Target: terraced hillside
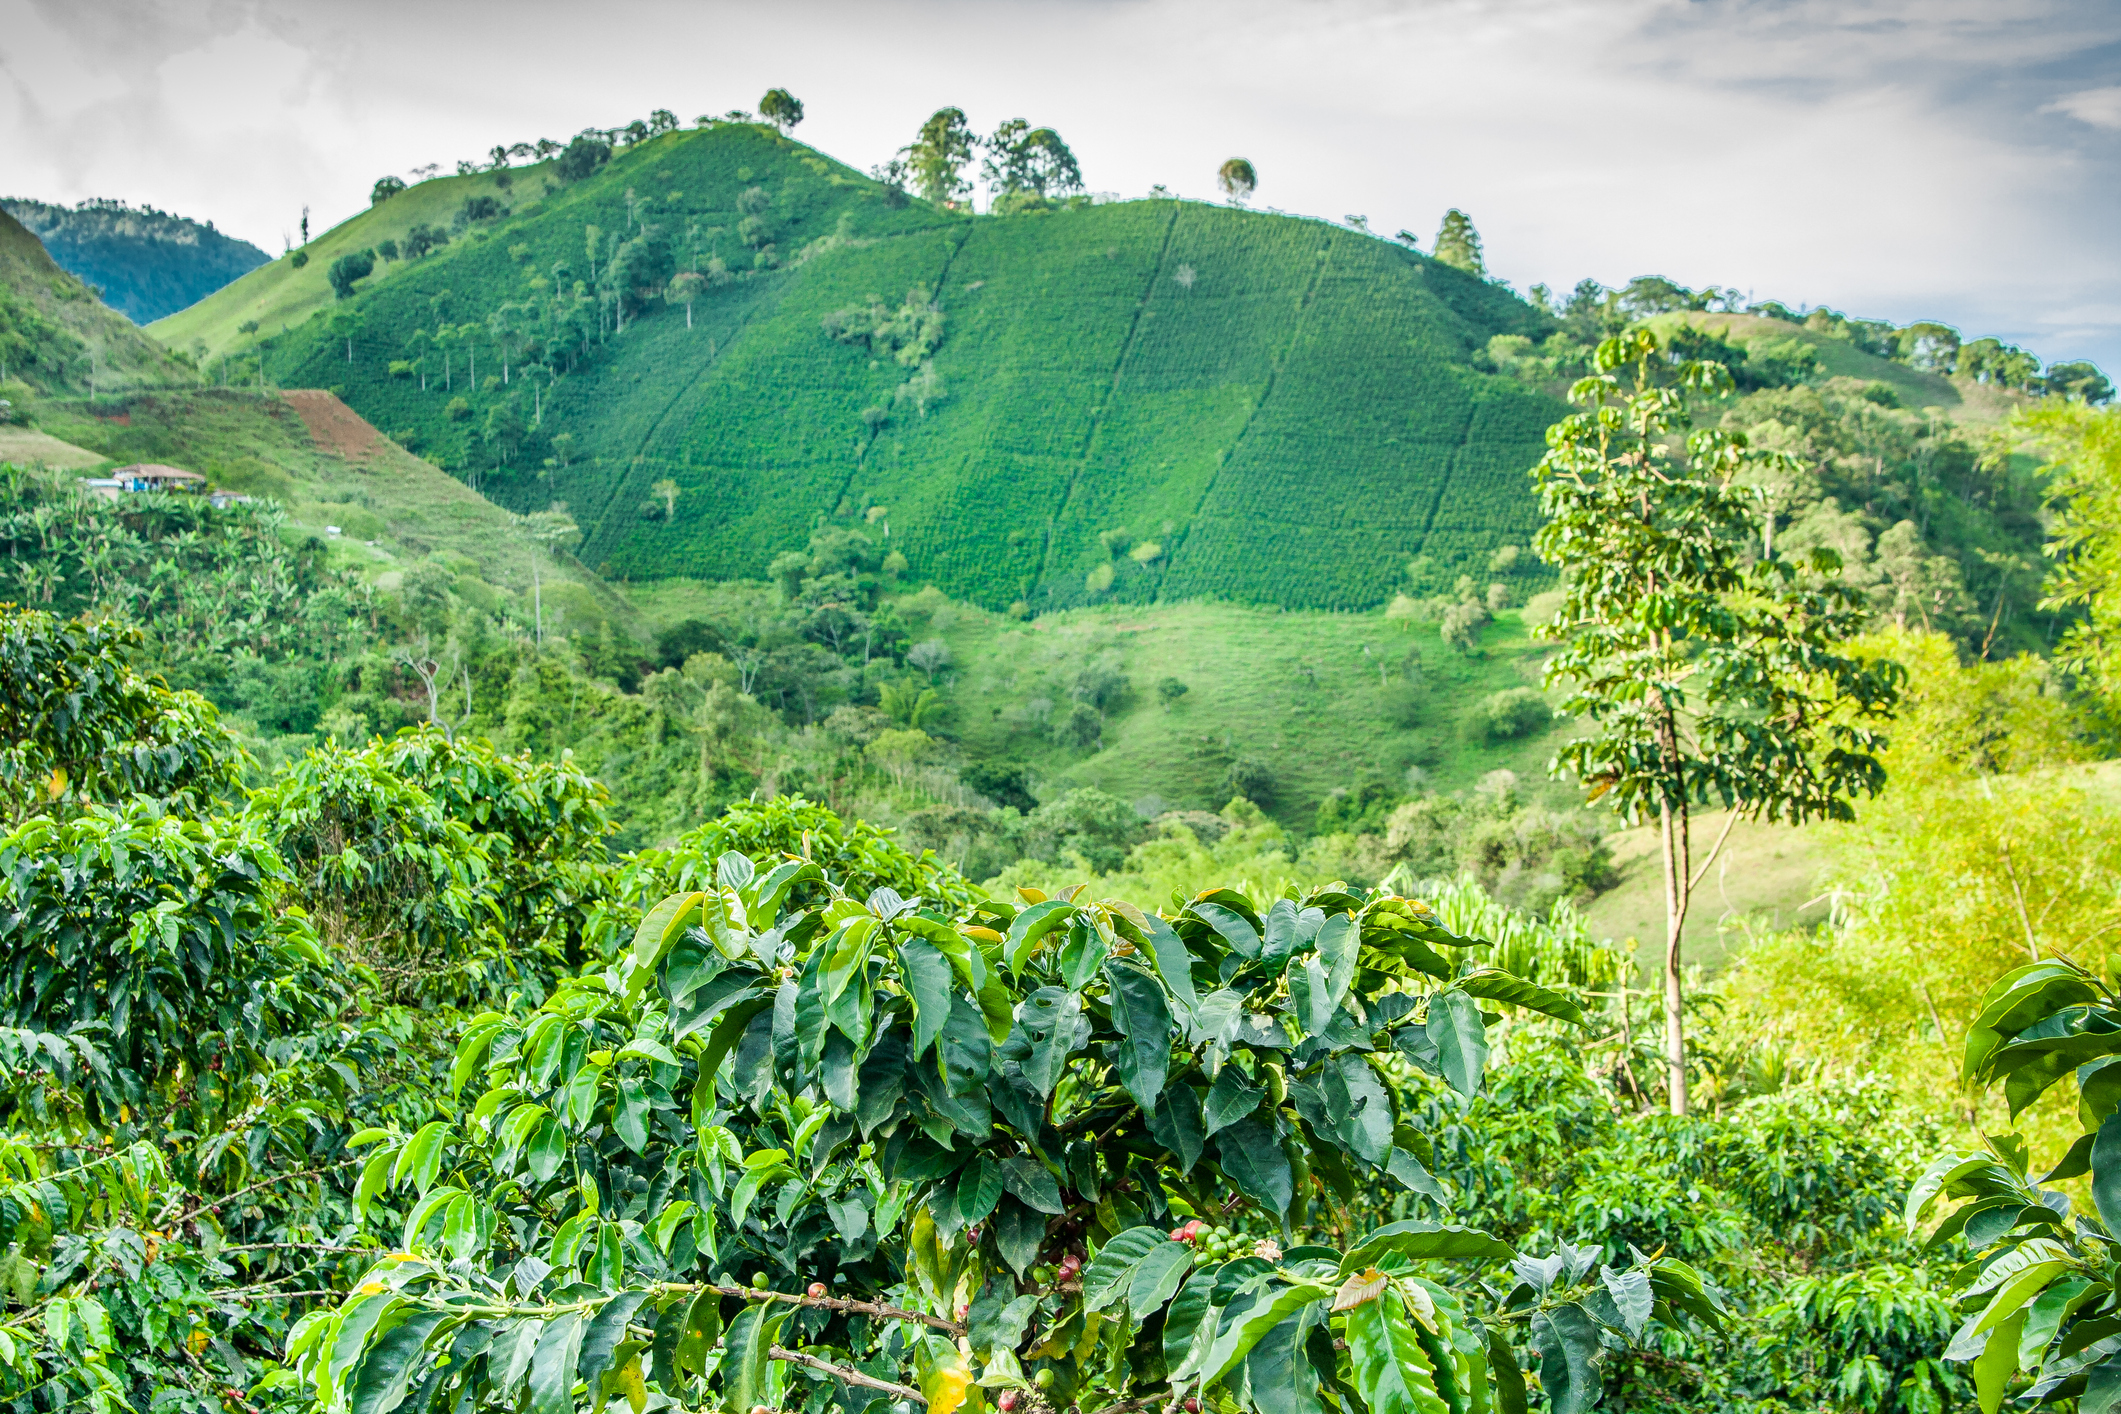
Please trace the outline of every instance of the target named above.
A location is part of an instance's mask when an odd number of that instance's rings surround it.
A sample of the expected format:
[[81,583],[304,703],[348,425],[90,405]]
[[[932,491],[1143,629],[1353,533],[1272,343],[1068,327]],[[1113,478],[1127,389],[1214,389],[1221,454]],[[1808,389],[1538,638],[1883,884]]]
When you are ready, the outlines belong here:
[[[351,298],[266,341],[269,373],[282,385],[332,387],[375,424],[519,510],[564,500],[586,530],[582,559],[616,578],[759,576],[823,516],[866,522],[909,558],[913,575],[994,609],[1213,596],[1288,607],[1359,608],[1387,599],[1417,553],[1447,577],[1528,536],[1535,512],[1525,476],[1560,405],[1516,381],[1472,370],[1467,359],[1496,332],[1543,333],[1545,318],[1506,292],[1393,245],[1329,225],[1193,203],[1144,201],[976,219],[910,200],[763,127],[726,126],[644,141],[573,185],[519,168],[508,214],[462,220],[451,243],[417,261],[380,262]],[[724,260],[735,274],[683,306],[625,293],[624,332],[607,275],[646,228],[668,243],[677,269]],[[254,318],[266,280],[291,289],[284,260],[245,277],[166,325],[225,351],[236,316]],[[425,183],[319,239],[319,250],[353,252],[379,240],[399,201],[433,203]],[[862,343],[827,333],[833,314],[892,326]],[[521,377],[525,360],[558,370],[550,384]]]

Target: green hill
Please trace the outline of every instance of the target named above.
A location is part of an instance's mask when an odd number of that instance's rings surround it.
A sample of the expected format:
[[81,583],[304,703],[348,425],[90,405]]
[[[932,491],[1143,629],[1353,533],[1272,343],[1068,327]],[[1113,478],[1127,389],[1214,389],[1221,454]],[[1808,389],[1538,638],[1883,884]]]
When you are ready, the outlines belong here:
[[141,325],[189,305],[270,258],[263,250],[216,230],[210,221],[204,224],[149,208],[133,208],[120,201],[92,200],[71,208],[18,197],[0,198],[0,207],[37,236],[58,265],[97,289],[105,303]]
[[[468,200],[484,197],[503,202],[517,181],[541,183],[543,167],[515,172],[507,189],[501,185],[502,172],[437,178],[408,189],[316,238],[303,248],[304,264],[296,265],[293,251],[256,268],[202,300],[154,322],[149,331],[171,347],[189,349],[204,343],[207,361],[219,361],[250,345],[251,337],[241,326],[253,322],[264,337],[290,329],[335,303],[327,272],[336,258],[389,241],[403,242],[416,225],[445,227]],[[382,261],[377,279],[410,266]]]
[[[40,432],[62,440],[51,445],[120,462],[169,462],[200,471],[217,486],[281,503],[291,536],[321,541],[333,564],[390,588],[405,569],[431,557],[527,603],[534,592],[531,558],[540,553],[507,513],[460,483],[381,437],[326,393],[309,391],[262,397],[229,389],[200,389],[136,395],[118,400],[40,402],[35,409]],[[571,557],[545,557],[540,593],[570,631],[596,628],[607,621],[628,632],[640,631],[634,610]],[[62,466],[63,459],[0,442],[0,458]]]
[[[1543,331],[1546,318],[1502,289],[1388,243],[1330,225],[1194,203],[1143,201],[974,219],[911,200],[762,127],[727,125],[639,142],[583,181],[547,188],[546,168],[519,169],[511,195],[474,188],[492,176],[425,182],[315,241],[306,270],[277,260],[155,329],[221,352],[241,346],[240,324],[262,323],[270,375],[285,386],[332,386],[374,423],[518,510],[564,499],[586,529],[582,558],[612,578],[758,577],[822,517],[866,518],[911,562],[911,574],[994,610],[1205,597],[1313,608],[1374,607],[1399,587],[1409,557],[1425,555],[1445,581],[1528,534],[1536,513],[1525,475],[1559,406],[1543,392],[1468,365],[1495,333]],[[385,262],[336,310],[320,266],[383,241],[454,208],[455,239],[422,259]],[[742,271],[683,308],[612,291],[608,273],[668,261],[709,270],[717,257]],[[446,323],[455,342],[413,369],[419,338]],[[855,328],[883,319],[864,347],[826,332],[835,313]],[[560,370],[550,388],[529,388],[516,373],[527,358]],[[483,195],[512,210],[483,220],[467,202]]]
[[99,392],[195,382],[190,362],[160,346],[120,314],[104,305],[83,282],[57,265],[38,238],[8,214],[0,210],[0,381],[21,380],[40,393]]

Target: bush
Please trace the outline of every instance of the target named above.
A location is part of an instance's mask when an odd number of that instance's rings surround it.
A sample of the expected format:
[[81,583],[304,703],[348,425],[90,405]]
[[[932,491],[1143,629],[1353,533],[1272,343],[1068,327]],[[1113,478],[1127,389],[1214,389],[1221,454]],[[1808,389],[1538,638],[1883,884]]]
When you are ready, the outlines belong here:
[[1056,717],[1051,728],[1052,739],[1062,745],[1073,749],[1084,750],[1096,747],[1101,741],[1103,720],[1098,711],[1087,703],[1076,701],[1069,704],[1067,709]]
[[1477,739],[1492,742],[1515,740],[1529,735],[1546,726],[1552,720],[1552,713],[1543,695],[1532,688],[1512,688],[1495,693],[1482,700],[1468,720],[1469,730]]
[[555,164],[555,172],[562,181],[571,183],[586,178],[611,159],[611,148],[609,144],[585,134],[575,137],[562,152]]
[[460,422],[467,420],[472,415],[472,409],[468,400],[460,395],[451,399],[445,410],[446,415],[451,421]]
[[293,252],[290,263],[293,269],[303,269],[309,262],[308,251],[299,249]]
[[1226,783],[1232,797],[1241,797],[1256,804],[1265,804],[1272,800],[1275,787],[1273,769],[1265,762],[1254,758],[1240,758],[1232,763],[1227,771]]

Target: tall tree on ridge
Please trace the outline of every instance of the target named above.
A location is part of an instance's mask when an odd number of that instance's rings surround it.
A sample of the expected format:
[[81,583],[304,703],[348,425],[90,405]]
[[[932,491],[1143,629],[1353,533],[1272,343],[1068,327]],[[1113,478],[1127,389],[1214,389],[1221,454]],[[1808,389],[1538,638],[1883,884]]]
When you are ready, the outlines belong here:
[[953,106],[937,110],[923,125],[914,143],[901,150],[917,191],[926,199],[940,205],[951,205],[970,192],[969,184],[962,178],[962,170],[971,159],[976,142],[963,111]]
[[1469,216],[1461,210],[1452,207],[1443,219],[1434,247],[1434,259],[1477,276],[1486,276],[1481,239]]
[[784,88],[774,88],[767,91],[760,101],[759,108],[760,115],[775,126],[785,135],[803,120],[804,112],[803,103]]
[[1258,180],[1256,170],[1250,161],[1241,157],[1232,157],[1224,162],[1218,170],[1217,177],[1218,185],[1232,204],[1241,206],[1256,190]]

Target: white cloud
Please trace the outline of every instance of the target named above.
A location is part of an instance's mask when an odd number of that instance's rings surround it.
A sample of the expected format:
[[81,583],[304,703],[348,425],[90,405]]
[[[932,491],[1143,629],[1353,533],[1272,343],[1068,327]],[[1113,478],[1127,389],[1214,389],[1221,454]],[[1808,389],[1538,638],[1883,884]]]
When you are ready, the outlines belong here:
[[2083,90],[2068,94],[2045,106],[2039,111],[2064,113],[2096,128],[2121,130],[2121,85]]
[[[2121,36],[2121,9],[2090,0],[1475,0],[789,0],[783,4],[459,0],[0,0],[0,137],[10,189],[54,200],[116,194],[215,220],[273,250],[308,202],[317,230],[359,211],[376,176],[484,153],[491,145],[627,121],[661,105],[682,116],[751,105],[768,85],[790,86],[808,105],[800,137],[861,168],[888,157],[936,106],[957,103],[981,130],[1018,115],[1063,131],[1095,189],[1138,195],[1156,183],[1204,197],[1223,158],[1247,155],[1263,176],[1256,204],[1327,216],[1366,211],[1380,234],[1408,227],[1428,242],[1449,206],[1473,213],[1496,271],[1520,285],[1655,273],[1878,317],[1947,319],[1974,335],[2024,330],[2047,357],[2099,356],[2121,369],[2121,327],[2042,326],[2039,312],[2121,303],[2121,256],[2111,239],[2121,164],[2096,115],[2121,115],[2112,55]],[[2094,126],[2059,125],[2035,116],[2043,103]]]

